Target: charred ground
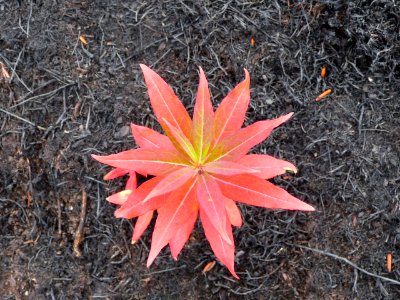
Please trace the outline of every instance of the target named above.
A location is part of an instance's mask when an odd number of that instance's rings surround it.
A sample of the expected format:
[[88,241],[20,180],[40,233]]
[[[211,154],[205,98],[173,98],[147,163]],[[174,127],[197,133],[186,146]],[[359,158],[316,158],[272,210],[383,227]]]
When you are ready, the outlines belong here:
[[[11,78],[0,77],[0,250],[0,293],[3,299],[179,298],[318,299],[396,299],[400,297],[399,286],[389,280],[399,281],[400,199],[400,64],[400,8],[396,1],[360,1],[207,1],[195,4],[191,1],[61,1],[0,1],[0,61]],[[203,276],[201,270],[214,258],[199,225],[176,263],[166,249],[149,270],[144,267],[151,235],[149,230],[138,245],[130,246],[132,223],[113,218],[113,207],[103,199],[123,186],[123,180],[106,183],[101,180],[107,169],[90,158],[90,153],[111,153],[135,147],[128,128],[130,122],[160,129],[154,120],[138,63],[146,63],[159,72],[175,89],[191,112],[198,81],[197,67],[201,65],[206,70],[215,106],[230,89],[243,78],[243,68],[250,70],[252,100],[246,123],[295,111],[294,118],[275,132],[266,142],[255,150],[293,161],[301,171],[296,175],[277,178],[273,181],[318,208],[317,213],[276,212],[241,206],[245,224],[234,232],[237,252],[236,266],[241,281],[234,280],[223,266],[218,265]],[[73,246],[82,204],[82,190],[86,191],[88,205],[80,249],[82,256],[76,257]],[[393,273],[386,272],[386,254],[393,252]],[[334,93],[317,104],[315,97],[331,87]],[[325,65],[329,75],[323,80],[319,72]],[[365,274],[356,267],[384,277],[380,278]],[[78,38],[83,34],[88,43],[85,47]],[[314,250],[319,249],[334,255],[320,254]]]

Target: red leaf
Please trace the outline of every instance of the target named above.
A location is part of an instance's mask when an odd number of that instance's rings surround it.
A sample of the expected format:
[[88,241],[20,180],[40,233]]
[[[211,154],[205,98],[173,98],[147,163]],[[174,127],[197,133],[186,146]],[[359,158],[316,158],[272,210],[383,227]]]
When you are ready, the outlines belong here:
[[221,192],[219,187],[215,180],[211,176],[203,175],[198,177],[197,193],[197,197],[200,209],[202,211],[207,215],[212,224],[221,236],[228,244],[232,245],[233,241],[228,235],[226,231],[226,213],[224,203],[224,197]]
[[214,177],[220,187],[223,194],[227,197],[236,201],[251,205],[274,209],[300,210],[305,211],[314,211],[315,209],[311,206],[294,197],[284,190],[263,179],[253,175],[245,174],[247,175],[239,175],[227,177],[223,176]]
[[136,189],[137,187],[137,180],[136,173],[134,172],[129,172],[129,177],[125,186],[125,189],[128,190],[132,190],[132,191]]
[[135,225],[134,230],[131,241],[132,243],[133,244],[137,242],[140,238],[144,232],[146,230],[152,219],[154,211],[150,210],[152,211],[149,211],[143,215],[138,217],[138,218]]
[[189,219],[185,222],[181,224],[181,225],[177,230],[175,235],[170,239],[169,243],[171,251],[171,254],[176,261],[179,254],[183,248],[186,242],[189,238],[191,233],[192,232],[196,222],[198,214],[198,206],[197,201],[193,201],[192,213]]
[[249,168],[240,164],[228,161],[215,161],[213,162],[208,163],[203,167],[204,171],[215,174],[226,175],[233,175],[251,173],[255,173],[256,176],[258,172],[256,169]]
[[150,199],[157,196],[161,195],[166,194],[181,187],[192,178],[193,178],[197,171],[193,168],[189,167],[183,167],[165,176],[152,190],[146,197],[147,198],[142,201],[146,201],[146,199]]
[[269,136],[273,129],[285,122],[291,117],[293,113],[290,113],[286,115],[272,120],[259,121],[245,128],[241,129],[236,133],[226,138],[217,145],[213,150],[210,156],[209,160],[218,160],[222,159],[227,160],[236,160],[243,156],[254,146],[258,144],[264,140]]
[[125,203],[128,199],[129,195],[135,190],[137,185],[136,176],[135,172],[130,172],[130,174],[124,190],[117,193],[113,194],[106,198],[107,201],[114,204],[121,205]]
[[297,170],[295,166],[289,162],[282,160],[278,159],[268,155],[254,154],[250,154],[241,158],[237,163],[242,165],[259,171],[260,172],[253,174],[259,177],[265,179],[269,179],[279,175],[283,174],[287,171],[291,171],[297,174]]
[[115,154],[104,156],[91,155],[93,158],[100,162],[118,168],[123,168],[131,171],[135,171],[142,174],[147,173],[153,175],[161,175],[167,172],[174,170],[183,166],[187,166],[189,163],[176,152],[161,151],[144,149],[134,149]]
[[121,192],[115,193],[111,195],[106,198],[107,201],[113,204],[122,205],[127,201],[132,192],[132,190],[122,190]]
[[155,72],[145,65],[141,64],[140,66],[143,72],[148,89],[148,93],[150,100],[152,106],[156,116],[164,130],[168,135],[169,131],[163,119],[165,119],[177,128],[178,128],[188,137],[190,137],[191,131],[191,120],[189,115],[183,105],[173,91],[163,79]]
[[197,213],[197,211],[193,211],[193,203],[195,200],[195,181],[192,181],[173,192],[163,206],[158,209],[158,215],[154,230],[153,232],[151,248],[146,266],[149,267],[159,253],[168,243],[172,237],[176,235],[178,229],[188,220],[190,220],[192,215]]
[[167,136],[163,135],[152,129],[142,126],[131,123],[131,131],[137,145],[142,148],[149,149],[160,149],[168,151],[174,151],[175,149],[174,145],[172,144],[170,140]]
[[210,93],[208,88],[208,84],[204,72],[200,66],[200,80],[198,89],[196,99],[193,116],[192,140],[194,148],[199,157],[199,161],[203,161],[206,156],[211,144],[213,136],[213,118],[214,114],[212,105],[210,99]]
[[[150,210],[154,210],[163,205],[163,201],[168,201],[166,197],[162,197],[178,189],[191,179],[195,173],[195,170],[191,168],[182,168],[170,174],[169,174],[162,178],[156,177],[144,183],[130,195],[127,202],[119,209],[115,213],[115,217],[131,218],[142,215]],[[151,184],[147,184],[148,182],[152,182]],[[147,186],[142,187],[143,185]]]
[[129,170],[124,169],[120,168],[116,168],[112,170],[105,175],[104,175],[103,179],[106,180],[110,180],[118,178],[125,175],[129,173]]
[[154,210],[161,206],[162,202],[166,200],[168,196],[166,195],[159,196],[143,203],[143,202],[151,191],[156,187],[163,178],[164,177],[159,176],[146,181],[130,194],[127,200],[123,204],[120,208],[115,211],[115,216],[118,218],[124,218],[129,219],[143,215],[149,211]]
[[233,226],[240,227],[242,224],[242,220],[241,213],[234,201],[228,198],[224,197],[224,201],[227,214],[228,217],[230,222]]
[[[216,230],[211,221],[208,215],[200,207],[200,217],[205,234],[216,257],[228,268],[231,273],[235,278],[239,279],[238,275],[235,273],[234,266],[234,244],[228,244],[225,239],[221,237],[220,233]],[[228,220],[225,225],[225,231],[228,235],[231,241],[233,241],[233,237],[231,225]]]
[[250,77],[248,72],[245,68],[245,80],[240,83],[232,90],[229,93],[222,101],[215,113],[214,126],[214,136],[213,145],[217,145],[225,137],[230,135],[241,128],[245,118],[245,114],[247,110],[249,104],[250,98]]

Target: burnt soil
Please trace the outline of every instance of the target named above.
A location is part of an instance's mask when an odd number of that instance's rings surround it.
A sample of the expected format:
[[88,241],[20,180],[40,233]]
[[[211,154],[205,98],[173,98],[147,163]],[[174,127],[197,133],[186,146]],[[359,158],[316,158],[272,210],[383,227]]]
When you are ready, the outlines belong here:
[[[0,235],[0,299],[318,299],[400,299],[400,262],[400,101],[400,7],[397,1],[290,1],[152,1],[0,0]],[[236,268],[241,280],[237,282],[219,262],[207,274],[202,272],[205,265],[215,260],[199,223],[177,262],[172,259],[166,248],[149,270],[145,267],[151,238],[150,229],[136,245],[129,245],[134,220],[120,220],[113,217],[114,208],[104,198],[124,187],[124,178],[105,183],[101,178],[110,169],[91,159],[90,154],[113,153],[136,147],[128,127],[131,122],[159,129],[150,106],[139,63],[150,65],[171,84],[191,112],[198,81],[198,65],[206,70],[215,107],[232,87],[244,78],[243,68],[250,70],[252,100],[245,124],[295,111],[294,117],[254,150],[295,162],[300,172],[275,178],[273,182],[317,208],[315,213],[273,211],[241,205],[244,225],[234,231],[236,246]],[[85,192],[88,198],[79,258],[73,247]],[[314,99],[329,87],[334,92],[319,102]],[[388,252],[393,254],[393,269],[388,272],[386,259]],[[321,78],[321,69],[326,66],[327,77]],[[88,43],[79,40],[80,34]]]

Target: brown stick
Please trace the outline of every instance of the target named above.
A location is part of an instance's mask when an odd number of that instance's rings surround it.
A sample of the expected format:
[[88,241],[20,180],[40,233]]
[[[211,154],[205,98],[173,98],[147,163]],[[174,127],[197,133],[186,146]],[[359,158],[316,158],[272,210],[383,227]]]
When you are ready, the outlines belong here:
[[81,242],[83,234],[83,230],[85,221],[87,206],[87,194],[83,187],[82,188],[82,200],[80,216],[79,224],[75,234],[75,237],[73,245],[73,250],[75,254],[76,257],[81,257],[81,251],[79,250],[79,246]]
[[57,211],[58,227],[58,233],[61,238],[62,231],[61,224],[62,217],[61,206],[61,204],[60,198],[57,192]]

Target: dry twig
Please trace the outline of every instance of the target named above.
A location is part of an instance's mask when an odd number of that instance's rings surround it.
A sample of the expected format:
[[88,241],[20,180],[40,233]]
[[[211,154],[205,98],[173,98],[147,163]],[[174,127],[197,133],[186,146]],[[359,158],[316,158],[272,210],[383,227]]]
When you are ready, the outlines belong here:
[[346,258],[337,255],[329,252],[305,246],[287,243],[287,245],[298,247],[304,249],[318,253],[336,259],[345,263],[349,265],[363,273],[369,276],[381,279],[382,280],[390,282],[394,284],[400,285],[400,282],[396,280],[379,275],[368,271],[358,266],[357,265]]
[[78,227],[76,231],[75,237],[73,245],[73,250],[74,252],[77,257],[81,257],[81,251],[79,250],[79,246],[82,240],[83,232],[84,225],[85,221],[87,206],[87,194],[83,187],[82,188],[82,202],[81,207],[80,218]]

